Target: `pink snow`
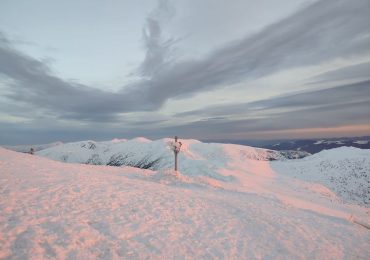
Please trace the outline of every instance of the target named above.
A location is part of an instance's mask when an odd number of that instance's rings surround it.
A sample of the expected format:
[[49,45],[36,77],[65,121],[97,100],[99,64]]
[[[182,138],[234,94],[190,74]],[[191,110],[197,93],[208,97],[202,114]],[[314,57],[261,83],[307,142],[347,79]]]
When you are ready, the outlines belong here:
[[[370,254],[370,233],[366,229],[346,220],[346,215],[350,213],[360,214],[365,208],[328,203],[331,193],[323,187],[302,182],[296,182],[280,176],[270,168],[269,162],[235,161],[230,160],[230,169],[219,169],[224,174],[234,175],[235,181],[228,184],[209,178],[211,185],[198,185],[197,180],[169,170],[157,172],[126,167],[122,168],[61,163],[40,157],[13,152],[0,148],[0,258],[61,259],[121,259],[133,258],[170,259],[177,258],[206,259],[210,258],[247,259],[277,258],[282,259],[367,259]],[[309,187],[300,198],[302,187]],[[247,165],[249,171],[243,171]]]

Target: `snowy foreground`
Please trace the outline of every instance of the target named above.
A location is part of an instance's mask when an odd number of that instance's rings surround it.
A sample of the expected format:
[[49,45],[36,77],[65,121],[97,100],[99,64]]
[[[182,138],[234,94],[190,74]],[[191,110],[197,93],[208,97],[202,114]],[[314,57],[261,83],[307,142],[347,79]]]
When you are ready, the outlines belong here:
[[[163,259],[185,258],[204,259],[222,258],[237,259],[300,259],[370,259],[370,230],[360,224],[369,225],[370,213],[368,201],[370,162],[370,151],[351,148],[341,148],[294,160],[279,159],[275,161],[269,161],[270,152],[255,148],[231,145],[203,144],[194,140],[184,141],[180,172],[176,173],[164,167],[169,163],[163,159],[156,170],[144,170],[135,168],[77,164],[58,162],[40,156],[57,157],[67,151],[70,159],[77,154],[80,158],[84,156],[78,148],[74,150],[64,144],[42,150],[36,155],[23,154],[0,148],[0,258],[68,259],[142,259],[146,258]],[[171,155],[170,151],[161,150],[157,144],[153,144],[164,159]],[[104,151],[108,152],[112,145],[108,145],[103,152],[94,151],[105,165]],[[155,142],[135,140],[148,145]],[[132,149],[132,157],[139,155]],[[140,154],[146,149],[142,145]]]

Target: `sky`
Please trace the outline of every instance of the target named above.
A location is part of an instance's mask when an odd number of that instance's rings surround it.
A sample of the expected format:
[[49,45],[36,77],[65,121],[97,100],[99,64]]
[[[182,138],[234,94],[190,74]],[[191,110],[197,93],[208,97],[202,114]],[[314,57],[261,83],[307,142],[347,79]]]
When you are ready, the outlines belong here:
[[370,135],[370,0],[262,0],[258,1],[244,0],[225,1],[221,0],[172,0],[102,1],[98,0],[62,1],[36,0],[1,0],[0,5],[0,144],[31,144],[57,141],[104,140],[142,136],[154,139],[177,135],[184,138],[223,140],[243,140],[309,138]]

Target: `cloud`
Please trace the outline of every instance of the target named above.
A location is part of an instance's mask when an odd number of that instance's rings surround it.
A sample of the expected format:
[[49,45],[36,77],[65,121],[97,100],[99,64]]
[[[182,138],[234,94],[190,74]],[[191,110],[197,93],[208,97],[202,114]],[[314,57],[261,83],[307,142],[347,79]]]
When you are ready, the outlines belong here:
[[58,141],[66,142],[86,140],[109,140],[113,137],[122,138],[133,137],[130,132],[124,129],[117,129],[112,127],[106,128],[102,131],[103,126],[95,127],[81,127],[70,125],[65,125],[43,120],[36,120],[29,123],[18,123],[0,122],[0,145],[27,144],[35,144],[48,143]]
[[335,127],[345,125],[354,125],[369,124],[370,98],[370,81],[363,81],[363,82],[339,86],[333,88],[277,97],[253,102],[214,106],[210,106],[203,109],[184,112],[176,115],[176,117],[189,117],[202,118],[193,122],[178,126],[177,129],[185,134],[190,132],[222,134],[225,133],[245,133],[257,131],[271,131],[295,129],[326,127]]
[[329,0],[317,2],[287,18],[268,27],[256,34],[231,43],[221,49],[214,50],[204,59],[183,61],[177,63],[152,79],[152,86],[149,90],[152,96],[160,95],[163,100],[170,98],[179,97],[193,93],[210,90],[251,78],[257,78],[287,69],[320,64],[334,59],[351,57],[370,54],[370,35],[368,27],[370,20],[368,15],[369,7],[369,1],[360,1],[352,2],[340,0],[336,1]]
[[167,1],[159,0],[157,8],[148,16],[143,35],[147,50],[147,55],[140,68],[143,78],[139,81],[133,84],[126,86],[120,91],[116,93],[90,87],[85,85],[62,79],[53,73],[46,63],[28,56],[14,48],[14,44],[5,35],[0,32],[0,78],[8,87],[1,90],[3,96],[18,103],[22,103],[24,107],[32,109],[41,109],[53,113],[59,118],[68,119],[108,121],[117,119],[117,114],[134,111],[146,111],[158,108],[161,104],[157,102],[152,102],[151,98],[148,94],[148,90],[151,86],[151,80],[146,77],[152,77],[161,65],[165,65],[167,61],[165,57],[172,40],[161,41],[161,29],[159,24],[161,20],[169,19],[173,12]]
[[152,77],[156,74],[165,66],[169,64],[171,60],[170,55],[171,47],[174,43],[174,40],[170,38],[170,39],[165,40],[163,34],[162,27],[164,23],[168,23],[174,14],[174,9],[170,2],[166,0],[160,0],[156,9],[152,11],[146,20],[146,23],[143,29],[143,39],[146,50],[145,58],[140,67],[139,70],[140,75],[146,77]]
[[[119,124],[108,125],[103,122],[90,123],[88,128],[77,125],[48,122],[42,118],[32,122],[20,124],[0,123],[0,143],[4,144],[32,142],[46,142],[58,140],[67,141],[85,139],[108,139],[113,136],[126,138],[143,135],[152,138],[159,138],[176,134],[185,137],[210,139],[225,138],[232,139],[236,136],[240,138],[267,138],[265,132],[269,132],[274,139],[274,132],[288,130],[283,137],[289,137],[289,132],[296,129],[329,128],[352,125],[352,126],[369,124],[368,119],[368,111],[370,111],[370,81],[365,81],[360,83],[350,84],[328,89],[277,97],[248,103],[208,107],[202,110],[195,110],[186,114],[175,115],[176,119],[183,118],[183,124],[180,119],[168,126],[162,126],[159,121],[168,123],[169,118],[161,118],[160,114],[154,116],[157,118],[153,121],[153,117],[143,114],[139,121],[133,114],[133,118],[120,118]],[[187,119],[190,114],[198,119],[192,121]],[[46,130],[44,125],[48,125]]]
[[[331,105],[324,107],[309,108],[291,111],[283,113],[267,114],[263,117],[255,118],[244,118],[240,119],[236,118],[220,118],[218,121],[213,118],[209,120],[204,119],[184,124],[161,129],[161,134],[171,134],[175,133],[182,136],[197,138],[214,139],[224,138],[235,139],[235,136],[239,136],[239,138],[265,138],[264,133],[269,131],[270,135],[269,139],[275,139],[274,133],[280,131],[287,130],[283,138],[291,138],[289,131],[300,129],[325,128],[332,128],[350,125],[354,126],[359,125],[368,125],[368,129],[370,129],[368,121],[364,119],[368,116],[368,112],[370,108],[370,101],[364,101],[364,102],[353,104]],[[354,133],[348,132],[343,135],[350,135]]]
[[169,52],[172,40],[164,40],[160,17],[169,17],[168,13],[174,13],[167,1],[160,1],[157,9],[148,16],[143,33],[144,41],[147,50],[145,59],[139,68],[142,78],[136,82],[115,93],[64,80],[53,74],[47,65],[16,50],[4,35],[0,35],[0,74],[11,82],[6,97],[17,102],[22,102],[32,107],[46,110],[64,118],[86,119],[91,121],[109,119],[114,120],[120,113],[157,110],[169,99],[185,97],[199,92],[208,91],[247,79],[260,77],[292,68],[319,64],[339,58],[346,59],[370,54],[369,11],[369,1],[326,0],[316,2],[300,10],[289,17],[267,27],[258,33],[232,42],[220,49],[210,51],[208,56],[194,60],[172,61]]
[[[176,116],[203,116],[207,117],[236,116],[246,114],[252,115],[258,113],[260,114],[266,111],[287,110],[287,109],[296,110],[306,108],[324,107],[336,105],[360,103],[364,101],[370,101],[370,80],[356,83],[338,86],[326,89],[305,92],[292,95],[287,95],[274,97],[267,99],[250,102],[233,104],[215,105],[196,110],[187,111],[176,114]],[[339,114],[337,118],[341,118]]]
[[139,109],[140,103],[135,101],[135,93],[113,93],[93,88],[80,84],[64,80],[52,74],[50,70],[45,64],[14,49],[5,41],[0,41],[0,73],[7,82],[9,88],[3,95],[17,102],[23,102],[28,104],[35,108],[39,107],[67,116],[74,116],[82,118],[113,114],[134,109]]
[[310,84],[314,84],[333,81],[351,80],[368,79],[370,78],[370,62],[363,62],[365,63],[361,63],[349,66],[344,67],[334,70],[323,73],[314,77],[310,83]]

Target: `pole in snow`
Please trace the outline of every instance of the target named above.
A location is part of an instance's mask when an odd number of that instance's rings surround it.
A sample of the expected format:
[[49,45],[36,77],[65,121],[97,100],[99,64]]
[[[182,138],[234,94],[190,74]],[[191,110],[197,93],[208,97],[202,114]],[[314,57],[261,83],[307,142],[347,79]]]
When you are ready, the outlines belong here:
[[173,149],[175,157],[175,170],[176,172],[178,168],[178,164],[177,157],[178,159],[178,154],[180,151],[182,144],[181,142],[178,142],[178,138],[179,137],[175,136],[175,141],[173,145]]

